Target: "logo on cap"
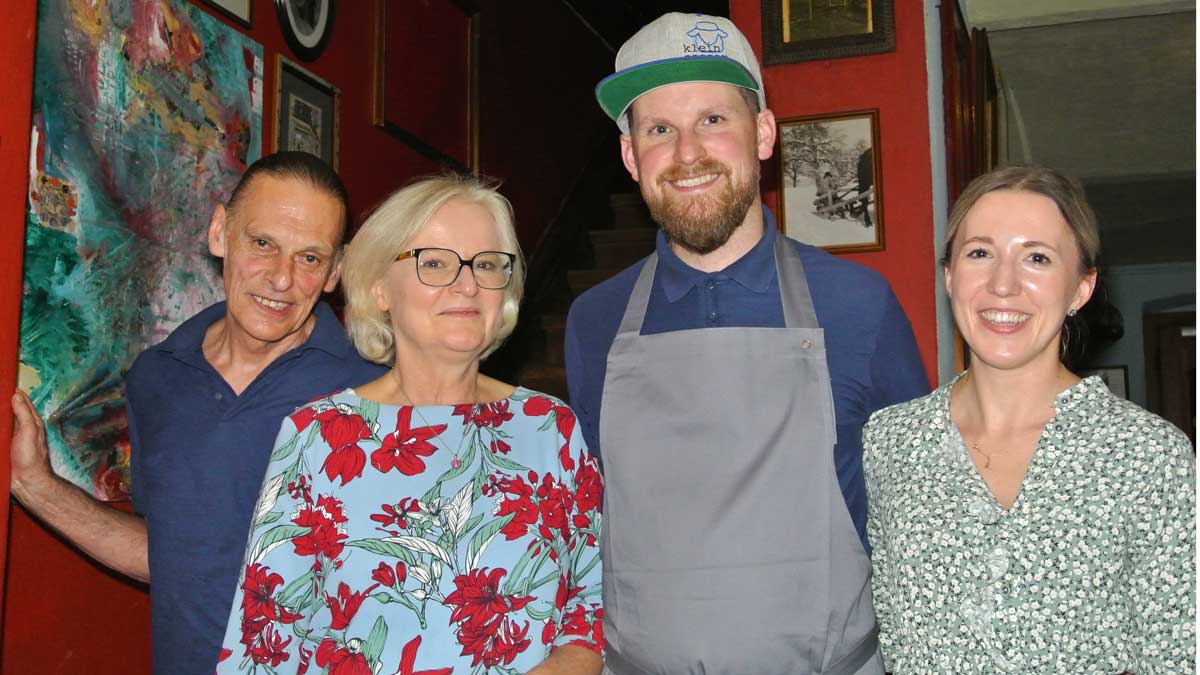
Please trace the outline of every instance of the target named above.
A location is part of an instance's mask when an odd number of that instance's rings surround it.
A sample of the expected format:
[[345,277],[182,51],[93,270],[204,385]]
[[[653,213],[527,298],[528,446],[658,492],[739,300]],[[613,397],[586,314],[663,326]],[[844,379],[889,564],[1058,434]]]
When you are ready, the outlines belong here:
[[730,34],[722,29],[713,21],[698,21],[686,35],[692,39],[692,44],[684,46],[683,52],[687,54],[691,53],[708,54],[722,54],[725,50],[724,40]]

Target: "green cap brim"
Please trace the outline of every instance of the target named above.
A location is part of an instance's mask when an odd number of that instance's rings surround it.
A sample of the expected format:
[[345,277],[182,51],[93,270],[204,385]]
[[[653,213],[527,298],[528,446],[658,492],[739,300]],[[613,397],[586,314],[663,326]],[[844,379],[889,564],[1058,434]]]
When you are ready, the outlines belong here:
[[739,63],[727,57],[705,57],[694,56],[662,60],[643,64],[614,74],[601,81],[596,88],[596,97],[602,108],[609,117],[617,122],[633,100],[651,90],[662,86],[683,82],[722,82],[756,91],[760,88],[751,74]]

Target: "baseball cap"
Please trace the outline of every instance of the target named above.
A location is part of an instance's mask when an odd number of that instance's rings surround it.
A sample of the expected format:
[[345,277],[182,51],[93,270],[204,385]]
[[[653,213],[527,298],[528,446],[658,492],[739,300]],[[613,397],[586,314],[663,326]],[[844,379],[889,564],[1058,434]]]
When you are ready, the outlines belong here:
[[616,57],[615,73],[602,80],[596,87],[596,97],[604,112],[616,122],[622,133],[630,133],[624,114],[635,99],[653,89],[680,82],[722,82],[752,90],[757,93],[760,107],[765,109],[766,105],[758,61],[746,38],[728,18],[699,14],[667,13],[642,28],[622,46]]

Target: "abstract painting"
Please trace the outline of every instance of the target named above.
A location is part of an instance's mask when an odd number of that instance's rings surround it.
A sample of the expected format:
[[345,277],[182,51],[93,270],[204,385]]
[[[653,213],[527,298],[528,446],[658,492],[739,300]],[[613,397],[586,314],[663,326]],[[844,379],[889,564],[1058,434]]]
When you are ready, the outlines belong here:
[[20,380],[46,421],[54,470],[100,499],[119,500],[129,495],[129,437],[123,408],[122,378],[138,353],[165,338],[182,321],[222,297],[219,267],[207,251],[205,233],[214,205],[225,200],[241,173],[261,154],[263,47],[184,0],[39,0],[20,354]]

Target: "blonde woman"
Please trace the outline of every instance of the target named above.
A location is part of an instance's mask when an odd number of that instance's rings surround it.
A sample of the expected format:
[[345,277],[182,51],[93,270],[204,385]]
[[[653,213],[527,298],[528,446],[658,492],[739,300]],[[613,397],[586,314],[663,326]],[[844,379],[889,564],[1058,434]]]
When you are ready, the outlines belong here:
[[333,675],[484,673],[598,673],[601,666],[601,574],[598,547],[601,482],[570,411],[562,401],[479,374],[479,363],[514,329],[524,271],[507,200],[473,178],[448,177],[423,180],[395,193],[368,219],[350,245],[344,262],[348,328],[354,345],[366,359],[391,366],[383,377],[315,400],[284,421],[260,496],[235,604],[230,615],[219,673],[325,671]]

